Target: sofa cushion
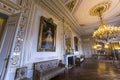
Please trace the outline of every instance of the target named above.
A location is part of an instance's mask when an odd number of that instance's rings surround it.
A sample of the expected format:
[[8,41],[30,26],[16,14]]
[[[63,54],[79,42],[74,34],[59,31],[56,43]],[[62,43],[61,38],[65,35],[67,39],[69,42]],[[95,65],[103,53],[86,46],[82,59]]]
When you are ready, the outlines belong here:
[[50,69],[58,67],[59,61],[60,60],[52,60],[50,61],[42,62],[38,64],[39,63],[35,64],[35,69],[41,72],[43,72],[47,70],[49,71]]

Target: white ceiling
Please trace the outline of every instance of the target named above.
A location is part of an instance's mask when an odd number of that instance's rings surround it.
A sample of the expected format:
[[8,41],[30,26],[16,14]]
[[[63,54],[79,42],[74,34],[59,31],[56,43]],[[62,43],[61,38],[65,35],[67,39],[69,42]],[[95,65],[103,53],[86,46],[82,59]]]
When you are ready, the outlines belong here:
[[[109,1],[107,0],[89,0],[91,1],[87,0],[83,0],[81,4],[77,7],[77,9],[73,14],[74,18],[78,21],[79,24],[89,25],[97,22],[98,20],[98,16],[91,16],[90,13],[91,8],[92,8],[96,5],[105,1]],[[120,1],[118,0],[108,0],[111,2],[111,6],[110,7],[103,15],[105,19],[109,19],[113,18],[120,13]]]
[[95,7],[94,6],[99,4],[103,2],[110,2],[110,6],[108,10],[102,15],[104,16],[102,16],[104,21],[108,24],[115,25],[119,26],[120,22],[120,0],[36,0],[38,4],[39,1],[39,3],[43,2],[44,5],[49,7],[49,9],[50,9],[57,15],[62,18],[65,17],[65,21],[71,24],[71,25],[74,31],[75,30],[78,34],[85,35],[86,35],[91,33],[98,28],[99,23],[99,19],[98,16],[91,16],[90,13],[91,8]]

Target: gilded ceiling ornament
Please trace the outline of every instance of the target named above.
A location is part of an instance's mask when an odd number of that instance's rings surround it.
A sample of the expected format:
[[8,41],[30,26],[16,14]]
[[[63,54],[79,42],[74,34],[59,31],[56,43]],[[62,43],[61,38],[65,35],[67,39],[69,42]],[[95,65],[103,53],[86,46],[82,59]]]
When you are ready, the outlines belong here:
[[74,6],[75,6],[75,4],[77,0],[72,0],[72,1],[66,4],[66,8],[67,7],[69,11],[72,11]]
[[102,9],[100,10],[101,12],[100,11],[101,14],[105,12],[109,9],[111,5],[111,1],[105,1],[96,5],[92,8],[90,10],[90,14],[91,16],[95,16],[99,15],[98,10],[100,8]]

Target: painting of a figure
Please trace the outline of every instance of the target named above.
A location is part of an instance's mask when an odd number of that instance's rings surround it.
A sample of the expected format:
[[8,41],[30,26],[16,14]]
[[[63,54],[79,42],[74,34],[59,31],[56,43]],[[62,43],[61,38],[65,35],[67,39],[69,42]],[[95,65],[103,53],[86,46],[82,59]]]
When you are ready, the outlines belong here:
[[47,19],[42,16],[40,22],[41,20],[40,27],[39,35],[38,44],[38,51],[55,51],[56,35],[56,26],[52,21],[51,19]]
[[52,32],[53,32],[51,28],[52,25],[48,23],[45,22],[44,25],[43,32],[42,43],[41,48],[43,48],[47,49],[45,48],[49,49],[53,48],[53,40],[54,42],[53,38],[54,36]]

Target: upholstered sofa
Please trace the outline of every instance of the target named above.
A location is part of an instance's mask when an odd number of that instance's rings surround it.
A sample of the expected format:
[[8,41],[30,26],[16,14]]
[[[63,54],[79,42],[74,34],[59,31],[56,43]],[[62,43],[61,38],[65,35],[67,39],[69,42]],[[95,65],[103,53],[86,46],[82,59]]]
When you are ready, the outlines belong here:
[[14,80],[32,80],[32,78],[28,78],[27,75],[27,67],[23,67],[16,69],[16,73],[15,78]]
[[42,62],[39,62],[34,64],[34,71],[33,76],[33,80],[48,80],[60,74],[60,73],[64,73],[65,71],[65,65],[61,63],[58,59],[54,60]]

